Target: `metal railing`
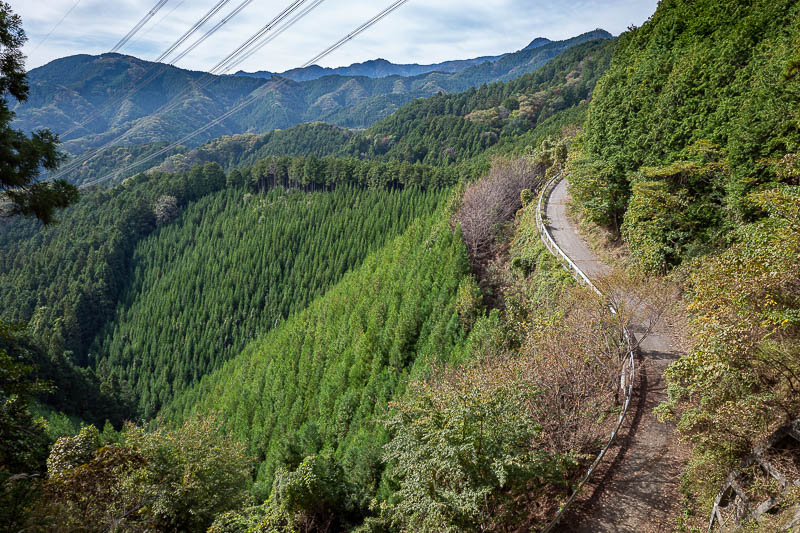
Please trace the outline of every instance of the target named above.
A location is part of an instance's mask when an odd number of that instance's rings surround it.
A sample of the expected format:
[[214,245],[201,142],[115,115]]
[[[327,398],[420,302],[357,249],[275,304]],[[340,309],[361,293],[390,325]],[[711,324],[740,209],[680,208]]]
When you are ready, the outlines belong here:
[[[635,341],[633,335],[625,325],[622,329],[627,350],[626,359],[620,377],[620,386],[625,396],[624,404],[617,423],[608,440],[595,459],[569,498],[558,510],[555,516],[539,533],[549,533],[553,531],[593,474],[614,442],[631,404],[635,374]],[[553,189],[563,177],[560,173],[547,182],[543,187],[540,193],[537,206],[536,220],[538,229],[543,242],[550,252],[562,261],[562,265],[580,282],[595,292],[598,296],[605,297],[602,293],[579,267],[558,245],[552,237],[543,217],[544,206]],[[608,303],[611,314],[617,315],[617,307],[612,303]]]

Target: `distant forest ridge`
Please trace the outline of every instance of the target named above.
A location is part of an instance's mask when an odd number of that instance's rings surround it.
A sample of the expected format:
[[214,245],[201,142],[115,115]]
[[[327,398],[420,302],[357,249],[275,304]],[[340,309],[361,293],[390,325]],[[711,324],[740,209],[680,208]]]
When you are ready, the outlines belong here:
[[[371,78],[380,78],[392,76],[409,77],[432,72],[455,73],[472,66],[487,62],[492,63],[510,54],[506,53],[498,55],[479,57],[461,60],[453,60],[431,64],[397,64],[381,58],[353,64],[346,66],[331,68],[314,65],[309,67],[292,69],[279,73],[266,71],[246,72],[241,70],[235,75],[269,79],[276,77],[287,78],[297,82],[315,80],[329,75],[352,76],[365,76]],[[521,51],[531,50],[553,42],[549,39],[538,36]]]
[[[267,80],[240,76],[216,76],[153,63],[118,54],[104,54],[99,56],[79,55],[57,60],[29,72],[30,96],[26,103],[16,107],[14,127],[29,131],[46,128],[61,135],[63,150],[74,156],[113,142],[113,146],[133,146],[177,140],[219,117],[263,87]],[[545,43],[509,54],[493,62],[483,62],[454,73],[433,72],[410,77],[392,76],[383,78],[331,76],[304,82],[289,81],[259,98],[252,104],[189,141],[190,148],[221,136],[243,133],[261,133],[288,128],[302,123],[320,121],[351,129],[366,128],[387,117],[416,98],[460,92],[494,82],[511,80],[535,71],[562,52],[587,41],[612,37],[608,32],[597,30],[563,41]],[[130,88],[142,84],[141,88],[131,95]]]

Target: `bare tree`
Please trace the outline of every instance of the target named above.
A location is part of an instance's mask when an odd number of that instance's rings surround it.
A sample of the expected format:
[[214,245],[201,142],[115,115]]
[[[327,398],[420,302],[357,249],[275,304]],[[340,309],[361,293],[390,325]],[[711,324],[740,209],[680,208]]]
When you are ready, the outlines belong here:
[[547,168],[544,163],[523,157],[511,160],[507,159],[495,159],[487,175],[468,187],[464,194],[461,207],[454,217],[454,221],[460,224],[464,241],[467,247],[472,266],[477,273],[481,274],[496,252],[495,242],[498,231],[503,224],[512,220],[517,211],[522,207],[521,194],[524,189],[536,190],[542,185]]
[[176,197],[169,195],[163,195],[158,198],[154,207],[154,213],[157,225],[160,226],[168,222],[177,216],[179,211]]

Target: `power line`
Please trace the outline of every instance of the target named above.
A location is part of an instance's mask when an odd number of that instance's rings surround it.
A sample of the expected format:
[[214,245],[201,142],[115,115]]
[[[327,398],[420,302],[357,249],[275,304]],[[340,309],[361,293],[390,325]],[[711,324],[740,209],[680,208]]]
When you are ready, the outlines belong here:
[[263,48],[267,44],[271,42],[304,16],[324,2],[326,0],[315,0],[312,4],[303,9],[300,13],[296,14],[292,19],[257,43],[253,49],[236,60],[236,62],[227,66],[226,73],[233,69],[236,65],[240,64],[248,59]]
[[219,2],[213,6],[207,13],[160,55],[153,61],[160,62],[162,61],[177,48],[181,45],[195,32],[228,3],[231,1],[229,0],[219,0]]
[[[261,90],[257,90],[252,96],[211,122],[156,152],[119,170],[109,173],[102,177],[85,183],[83,187],[94,185],[110,179],[119,174],[124,173],[163,154],[177,146],[207,130],[236,113],[240,111],[268,93],[276,90],[287,82],[287,78],[282,78],[278,83],[264,85]],[[394,3],[313,58],[305,63],[299,68],[305,68],[317,62],[333,52],[408,2],[410,0],[396,0]]]
[[[215,65],[210,71],[212,73],[217,73],[225,69],[223,72],[228,71],[225,66],[235,62],[237,57],[250,48],[260,39],[275,28],[279,24],[306,2],[308,0],[295,0],[277,16],[265,25],[250,37],[226,57]],[[311,12],[309,8],[305,13]]]
[[[207,73],[200,79],[199,86],[195,84],[185,89],[160,108],[150,115],[167,112],[181,103],[181,98],[193,90],[201,90],[216,80],[213,72],[218,72],[226,64],[228,70],[232,68],[242,60],[236,59],[237,55],[255,42],[257,36],[263,36],[268,31],[282,22],[308,0],[294,0],[290,5],[238,47],[212,69],[212,73]],[[142,126],[141,121],[131,129],[124,132],[116,138],[68,163],[65,168],[59,171],[54,175],[54,179],[62,176],[95,157],[104,149],[117,143],[136,131]],[[131,94],[149,82],[161,73],[158,72],[140,84],[127,94]],[[296,16],[279,29],[283,32],[302,17]],[[312,9],[319,5],[325,0],[315,0]],[[302,15],[308,14],[311,9],[305,9]],[[168,67],[163,66],[161,72]],[[75,127],[69,131],[74,131]]]
[[180,0],[170,11],[163,16],[155,23],[148,28],[145,32],[141,34],[132,41],[131,44],[135,44],[139,42],[151,33],[155,29],[159,27],[166,19],[172,16],[172,14],[184,4],[186,0]]
[[147,13],[144,16],[110,51],[112,53],[116,52],[123,47],[141,29],[169,0],[158,0],[155,6]]
[[35,52],[41,45],[49,39],[49,38],[79,4],[80,4],[81,0],[77,0],[62,17],[48,33],[43,39],[41,39],[33,49],[31,53]]
[[[65,137],[80,128],[99,117],[105,109],[116,103],[120,103],[131,96],[167,70],[169,64],[173,64],[183,57],[184,53],[156,71],[152,69],[148,72],[150,75],[133,87],[126,93],[111,100],[107,101],[81,122],[74,125],[61,135]],[[156,60],[157,63],[162,60],[182,44],[204,24],[227,4],[231,0],[219,0],[206,14],[162,53]],[[220,23],[211,28],[201,39],[192,44],[186,53],[192,50],[204,40],[214,33],[249,4],[253,0],[246,0]]]
[[184,50],[170,62],[174,63],[180,60],[193,50],[238,14],[254,0],[245,0],[237,6],[234,10],[227,15],[201,37]]

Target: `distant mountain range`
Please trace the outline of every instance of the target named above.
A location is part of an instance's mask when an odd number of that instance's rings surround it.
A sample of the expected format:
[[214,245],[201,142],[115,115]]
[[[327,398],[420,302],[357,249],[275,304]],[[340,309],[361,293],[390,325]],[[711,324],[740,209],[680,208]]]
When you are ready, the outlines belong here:
[[[94,119],[62,137],[64,150],[76,155],[119,138],[118,144],[127,146],[177,140],[226,112],[269,82],[263,78],[248,76],[215,76],[154,63],[118,54],[104,54],[99,56],[79,55],[59,59],[29,72],[30,96],[26,104],[16,106],[15,127],[28,131],[46,127],[61,135],[93,115]],[[596,30],[567,40],[554,42],[539,38],[520,51],[485,60],[479,59],[441,63],[451,69],[463,68],[454,72],[435,71],[409,76],[395,74],[379,77],[382,68],[387,72],[408,67],[378,60],[346,68],[371,72],[372,76],[335,74],[305,81],[288,79],[242,110],[187,142],[190,147],[224,135],[266,132],[308,122],[322,121],[350,129],[366,128],[416,98],[462,91],[488,83],[509,80],[534,71],[565,50],[591,40],[612,38],[605,30]],[[142,84],[140,91],[129,95],[130,88]],[[297,72],[296,76],[312,76],[308,73]]]
[[[453,60],[440,63],[425,65],[415,64],[395,64],[383,59],[378,59],[352,64],[346,67],[330,68],[325,68],[315,65],[309,67],[293,69],[278,73],[266,71],[249,72],[239,71],[235,75],[267,79],[275,77],[287,78],[298,82],[315,80],[329,75],[352,76],[363,76],[371,78],[382,78],[392,76],[410,77],[433,72],[454,73],[462,71],[466,68],[486,62],[492,63],[510,54],[502,54],[497,56],[485,56],[462,60]],[[548,39],[539,37],[522,50],[531,50],[553,42]]]

